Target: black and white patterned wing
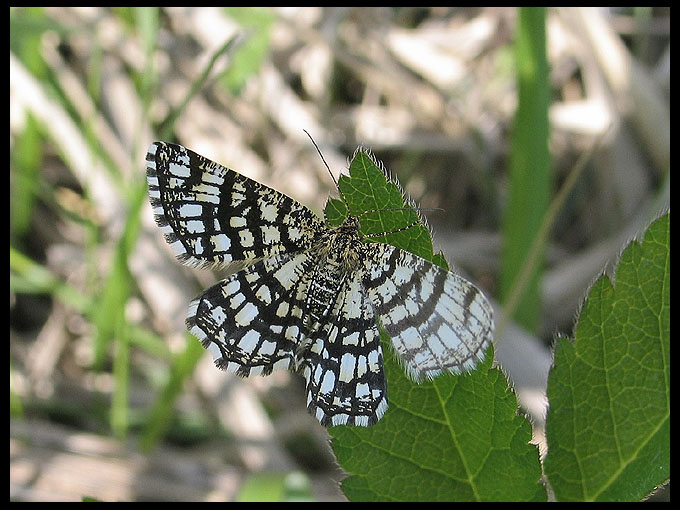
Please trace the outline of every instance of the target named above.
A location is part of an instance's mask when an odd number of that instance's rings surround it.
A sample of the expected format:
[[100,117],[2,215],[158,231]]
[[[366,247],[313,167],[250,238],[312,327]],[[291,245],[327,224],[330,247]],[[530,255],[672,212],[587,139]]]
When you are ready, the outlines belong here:
[[395,350],[404,361],[408,374],[416,381],[426,378],[433,378],[445,371],[456,373],[471,370],[479,360],[483,359],[485,351],[489,345],[493,331],[492,307],[481,292],[468,281],[452,272],[443,269],[413,254],[385,244],[374,244],[376,249],[374,258],[365,262],[364,286],[382,325],[391,338]]
[[227,265],[237,261],[249,262],[281,253],[297,252],[309,247],[318,229],[324,228],[323,221],[305,206],[287,196],[178,145],[164,142],[155,142],[149,148],[146,160],[149,194],[156,221],[164,233],[176,256],[181,262],[195,266]]
[[307,402],[308,410],[323,426],[340,425],[370,426],[377,422],[384,414],[388,406],[386,380],[383,368],[383,358],[379,332],[372,304],[368,300],[362,285],[360,274],[356,274],[344,284],[326,321],[316,333],[311,335],[309,348],[303,353],[304,357],[301,361],[301,370],[306,380]]
[[252,375],[269,375],[273,370],[295,368],[295,356],[304,338],[304,321],[302,308],[309,283],[310,266],[314,262],[307,251],[299,254],[281,254],[261,260],[234,274],[210,288],[191,303],[186,321],[187,327],[213,355],[216,365],[223,370],[245,377]]

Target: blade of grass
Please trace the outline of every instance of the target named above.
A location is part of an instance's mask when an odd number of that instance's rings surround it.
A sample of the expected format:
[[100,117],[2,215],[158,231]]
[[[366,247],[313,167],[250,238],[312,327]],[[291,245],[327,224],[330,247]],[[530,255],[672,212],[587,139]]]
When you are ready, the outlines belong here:
[[[527,6],[519,9],[516,48],[519,98],[514,127],[509,172],[509,197],[504,219],[504,236],[499,287],[503,304],[508,300],[535,238],[549,204],[551,183],[551,167],[548,140],[549,72],[546,54],[545,23],[546,9]],[[539,284],[543,269],[545,242],[541,242],[536,249],[535,261],[522,298],[516,306],[515,319],[531,332],[537,328],[540,309]]]
[[[13,170],[10,174],[11,197],[10,204],[10,236],[15,242],[23,237],[30,227],[31,213],[36,196],[39,179],[39,171],[42,166],[43,148],[39,122],[29,113],[26,119],[24,133],[16,138],[16,142],[10,155]],[[33,7],[10,11],[10,47],[33,75],[41,79],[47,75],[47,69],[40,50],[42,37],[45,31],[52,28],[52,24],[47,20],[43,7]]]
[[[128,268],[127,259],[134,243],[139,225],[139,218],[130,211],[127,217],[124,231],[119,240],[115,249],[115,253],[111,268],[97,300],[97,304],[92,315],[93,322],[97,328],[97,334],[95,338],[93,367],[98,368],[102,365],[107,345],[110,340],[115,337],[116,325],[118,315],[124,311],[124,307],[131,290],[132,282],[132,277]],[[129,204],[134,207],[135,203]]]
[[150,102],[150,97],[155,89],[156,81],[156,73],[153,64],[153,54],[155,50],[158,36],[159,26],[159,8],[155,7],[141,7],[134,9],[135,25],[140,36],[144,53],[144,62],[145,60],[144,72],[142,76],[141,94],[142,103],[147,107]]
[[155,7],[134,8],[135,24],[141,40],[144,53],[144,67],[140,87],[140,97],[141,111],[136,128],[137,134],[131,155],[133,168],[137,167],[136,157],[140,152],[139,143],[148,143],[144,135],[149,129],[148,113],[157,84],[158,77],[153,58],[156,48],[159,30],[159,8]]
[[187,333],[186,338],[186,345],[183,352],[174,357],[167,383],[150,411],[141,440],[141,446],[144,451],[148,451],[153,448],[168,429],[175,401],[181,392],[185,381],[193,372],[198,361],[205,351],[200,343],[192,336]]
[[276,19],[275,15],[269,8],[257,7],[224,7],[225,13],[242,27],[246,34],[244,42],[232,54],[229,67],[218,79],[219,83],[234,95],[239,95],[249,77],[257,73],[266,59],[269,52],[271,28]]
[[173,130],[174,124],[191,100],[203,86],[210,76],[212,70],[217,60],[229,51],[233,49],[240,37],[236,35],[227,40],[222,46],[215,51],[209,62],[197,80],[193,83],[191,88],[180,105],[171,111],[169,115],[162,121],[158,128],[158,132],[160,139],[165,139],[169,137]]
[[21,293],[41,293],[50,294],[62,302],[80,311],[87,311],[90,306],[90,299],[72,287],[64,283],[56,277],[47,269],[36,263],[10,245],[10,291]]
[[124,309],[117,310],[112,314],[114,318],[114,328],[113,332],[116,340],[116,347],[113,360],[113,374],[114,384],[110,414],[110,425],[113,433],[116,437],[124,438],[127,432],[130,414],[128,406],[129,386],[130,364],[130,344],[125,321],[125,314]]
[[24,413],[23,406],[21,399],[17,393],[14,388],[14,373],[12,365],[12,358],[10,355],[10,417],[18,418],[22,417]]
[[508,321],[513,315],[525,291],[532,273],[538,262],[542,247],[547,243],[548,237],[557,215],[562,208],[579,178],[583,170],[609,129],[607,129],[597,138],[588,150],[581,155],[552,201],[543,219],[536,235],[532,241],[527,254],[518,272],[518,276],[504,305],[504,313],[496,322],[496,336],[501,338]]
[[146,198],[146,181],[140,177],[131,187],[128,199],[128,213],[123,233],[117,244],[112,269],[108,277],[93,314],[93,322],[97,328],[95,344],[95,367],[101,363],[107,346],[112,339],[117,341],[114,363],[114,392],[111,411],[111,425],[114,433],[120,437],[124,436],[127,429],[128,419],[127,405],[129,365],[129,342],[128,331],[125,315],[125,307],[133,288],[132,276],[128,264],[128,257],[133,251],[138,235],[141,223],[140,209]]
[[17,137],[14,149],[10,155],[12,167],[15,171],[11,173],[10,184],[11,188],[10,213],[10,237],[16,243],[21,243],[22,238],[29,232],[33,206],[36,199],[40,175],[39,171],[42,167],[43,152],[42,147],[42,137],[38,123],[30,113],[26,120],[26,125],[23,134]]

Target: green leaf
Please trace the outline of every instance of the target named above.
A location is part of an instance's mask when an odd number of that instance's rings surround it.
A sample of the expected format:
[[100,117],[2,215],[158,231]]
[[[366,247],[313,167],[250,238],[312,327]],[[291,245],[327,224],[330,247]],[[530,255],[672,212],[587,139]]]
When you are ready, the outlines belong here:
[[582,309],[573,340],[561,339],[556,346],[554,364],[549,377],[548,396],[550,403],[546,427],[549,452],[545,460],[545,472],[558,500],[627,501],[642,499],[670,477],[670,212],[649,226],[642,242],[633,241],[622,254],[616,272],[615,285],[605,276],[600,277],[592,287]]
[[[334,451],[341,466],[350,476],[342,482],[343,491],[350,500],[384,500],[407,501],[438,500],[546,500],[545,488],[538,482],[541,475],[537,449],[530,444],[531,430],[529,422],[517,413],[516,399],[500,370],[492,368],[493,348],[488,350],[486,360],[474,372],[458,376],[447,374],[419,385],[409,380],[391,348],[390,339],[383,335],[384,362],[388,385],[389,408],[380,422],[369,428],[341,426],[329,428]],[[369,154],[359,149],[350,165],[350,176],[340,178],[339,187],[352,215],[361,217],[361,233],[380,233],[406,227],[418,218],[414,210],[396,210],[405,207],[400,189],[386,178]],[[428,229],[420,225],[384,237],[389,243],[428,259],[443,262],[443,257],[434,255]],[[339,224],[346,209],[343,203],[332,199],[326,209],[326,218],[333,224]],[[376,209],[383,211],[361,214]]]

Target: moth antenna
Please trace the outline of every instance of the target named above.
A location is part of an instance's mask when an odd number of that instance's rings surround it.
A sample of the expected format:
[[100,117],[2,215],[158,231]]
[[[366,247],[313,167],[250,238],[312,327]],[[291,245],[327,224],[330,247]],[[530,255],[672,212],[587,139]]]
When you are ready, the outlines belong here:
[[310,139],[320,157],[328,171],[336,187],[336,189],[340,189],[338,187],[338,183],[334,176],[321,151],[317,144],[307,130],[303,129],[305,133]]
[[349,215],[349,205],[339,187],[338,182],[335,178],[320,149],[310,134],[307,130],[303,129],[305,133],[310,139],[320,157],[328,171],[335,186],[339,196],[345,205],[345,206]]

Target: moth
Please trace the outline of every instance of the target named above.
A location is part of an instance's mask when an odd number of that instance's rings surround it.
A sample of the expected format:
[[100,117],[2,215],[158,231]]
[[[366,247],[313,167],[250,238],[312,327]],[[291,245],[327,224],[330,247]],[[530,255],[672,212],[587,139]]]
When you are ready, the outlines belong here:
[[[371,426],[381,419],[389,405],[379,328],[383,328],[412,380],[431,379],[444,372],[458,373],[472,369],[483,358],[493,332],[492,307],[479,289],[462,277],[392,245],[374,242],[360,233],[361,217],[348,215],[340,226],[330,225],[294,199],[173,143],[155,142],[149,147],[146,163],[149,196],[156,221],[179,261],[192,266],[225,268],[233,273],[191,301],[185,325],[212,354],[218,367],[241,376],[266,375],[277,369],[293,370],[305,377],[307,409],[324,426],[338,425]],[[364,149],[358,149],[356,155],[372,158]]]

